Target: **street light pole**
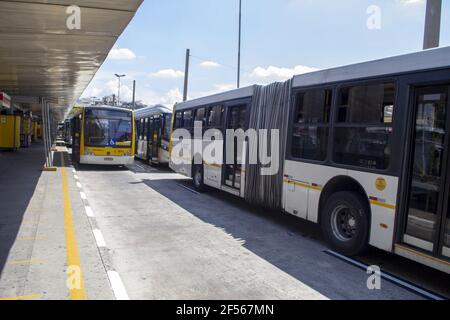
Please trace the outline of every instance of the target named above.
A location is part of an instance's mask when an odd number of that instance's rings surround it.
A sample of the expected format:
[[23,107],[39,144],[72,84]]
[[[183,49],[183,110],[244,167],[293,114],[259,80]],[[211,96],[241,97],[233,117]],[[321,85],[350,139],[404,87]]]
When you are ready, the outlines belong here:
[[424,38],[424,47],[423,45],[424,50],[432,48],[439,47],[440,36],[441,16],[442,4],[442,0],[427,0],[426,11],[426,16]]
[[242,0],[239,0],[239,27],[238,46],[238,54],[237,81],[237,88],[240,88],[240,79],[241,59],[241,41],[242,21]]
[[190,49],[187,49],[186,51],[185,70],[184,86],[183,95],[183,101],[186,101],[188,96],[188,89],[189,73],[190,55]]
[[125,74],[121,75],[119,74],[115,74],[115,75],[118,79],[118,91],[117,104],[119,107],[120,101],[120,92],[121,82],[121,78],[126,76]]
[[136,84],[136,80],[133,80],[133,90],[132,105],[132,110],[135,110],[135,100]]

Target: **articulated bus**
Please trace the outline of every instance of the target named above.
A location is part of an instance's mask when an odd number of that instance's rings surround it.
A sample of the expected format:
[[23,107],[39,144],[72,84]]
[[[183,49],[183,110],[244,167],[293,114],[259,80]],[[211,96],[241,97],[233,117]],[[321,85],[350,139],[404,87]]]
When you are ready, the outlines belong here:
[[154,106],[141,109],[135,111],[135,115],[137,138],[136,157],[151,164],[163,164],[167,165],[169,162],[169,153],[170,133],[172,118],[172,111],[169,109],[161,105]]
[[[333,249],[347,255],[361,254],[369,245],[385,250],[450,274],[450,47],[446,47],[295,76],[281,92],[275,90],[273,95],[288,94],[285,115],[286,122],[279,128],[286,131],[286,136],[281,135],[280,144],[285,146],[281,164],[280,190],[270,190],[280,194],[280,208],[284,212],[321,225],[325,237]],[[171,169],[193,179],[194,186],[200,190],[204,185],[222,190],[247,199],[247,194],[265,186],[254,184],[258,177],[248,175],[249,166],[244,163],[210,164],[179,163],[180,154],[174,154],[175,145],[182,142],[175,135],[179,128],[191,130],[194,121],[203,122],[204,130],[212,128],[223,132],[228,129],[249,129],[251,121],[260,115],[262,109],[253,110],[258,107],[256,91],[265,87],[253,86],[177,104],[174,111],[174,121],[171,145]],[[244,143],[243,159],[247,157]],[[274,107],[264,103],[263,108]]]
[[134,162],[135,139],[134,138],[134,115],[132,111],[127,109],[105,106],[96,106],[94,107],[85,107],[75,116],[71,119],[72,139],[72,153],[73,161],[79,164],[112,165],[128,165]]

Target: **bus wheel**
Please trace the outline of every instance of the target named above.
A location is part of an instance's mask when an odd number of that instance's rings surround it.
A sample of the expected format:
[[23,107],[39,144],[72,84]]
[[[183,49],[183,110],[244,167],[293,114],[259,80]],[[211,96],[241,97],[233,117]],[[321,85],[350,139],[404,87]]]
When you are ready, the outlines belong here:
[[200,192],[204,191],[205,186],[204,186],[203,167],[204,166],[196,165],[193,170],[193,181],[195,189]]
[[363,197],[356,193],[346,191],[333,194],[328,200],[323,211],[322,222],[322,228],[324,236],[333,249],[345,255],[352,256],[361,254],[368,249],[370,222],[370,216],[368,207]]

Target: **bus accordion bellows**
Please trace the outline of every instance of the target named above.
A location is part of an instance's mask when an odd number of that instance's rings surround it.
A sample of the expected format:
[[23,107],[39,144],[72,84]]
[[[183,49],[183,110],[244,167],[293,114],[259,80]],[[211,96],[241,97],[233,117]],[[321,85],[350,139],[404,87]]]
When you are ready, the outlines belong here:
[[137,133],[136,138],[136,158],[143,160],[151,164],[163,164],[168,165],[169,161],[169,153],[170,133],[172,118],[172,111],[164,106],[160,105],[156,105],[150,107],[139,109],[135,111],[136,130]]
[[135,139],[134,138],[134,115],[133,111],[128,109],[105,106],[91,106],[84,107],[71,119],[72,141],[72,158],[75,163],[82,164],[109,165],[128,165],[134,162]]
[[[279,208],[284,212],[321,225],[325,237],[333,249],[347,255],[357,255],[365,251],[369,245],[394,253],[450,274],[450,136],[450,47],[441,48],[299,75],[284,83],[277,83],[267,86],[252,86],[189,101],[175,105],[171,142],[170,167],[175,171],[193,179],[194,185],[200,191],[205,186],[216,188],[246,199],[249,203],[274,208]],[[271,159],[279,162],[279,171],[269,175],[261,175],[267,164],[249,163],[248,159],[255,155],[261,158],[261,145],[251,146],[250,129],[276,131],[279,138],[279,154]],[[186,132],[192,133],[200,123],[204,137],[194,136],[193,142],[200,139],[202,147],[218,140],[205,133],[212,129],[222,134],[223,140],[222,162],[197,161],[198,154],[184,149],[190,145],[182,135]],[[228,136],[228,130],[239,130],[247,132],[244,140],[237,140],[231,163],[226,161],[230,143],[236,143],[234,136]],[[277,144],[278,140],[271,140],[269,145]]]

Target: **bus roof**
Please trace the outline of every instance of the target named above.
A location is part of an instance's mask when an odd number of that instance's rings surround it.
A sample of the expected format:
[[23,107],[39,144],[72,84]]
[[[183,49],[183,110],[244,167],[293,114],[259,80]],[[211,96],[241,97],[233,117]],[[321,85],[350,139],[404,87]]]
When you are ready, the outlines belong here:
[[136,110],[135,113],[135,119],[139,119],[159,114],[168,113],[172,114],[172,110],[162,105],[154,105],[156,106],[152,106]]
[[88,109],[97,109],[110,110],[123,111],[128,112],[132,112],[132,110],[130,109],[118,107],[111,106],[105,105],[98,105],[94,106],[86,106],[83,108]]
[[177,111],[196,107],[206,105],[227,101],[243,98],[251,97],[253,94],[254,86],[246,87],[225,92],[213,95],[192,100],[176,104],[176,109]]
[[365,62],[323,70],[295,76],[293,83],[293,87],[311,86],[329,83],[339,82],[351,80],[355,80],[380,76],[384,76],[428,70],[441,69],[450,67],[450,47],[444,47],[419,52],[396,56],[372,61]]
[[[450,47],[444,47],[429,50],[360,63],[328,69],[299,75],[293,77],[293,88],[319,85],[344,81],[355,80],[380,76],[384,76],[428,70],[450,68]],[[228,101],[249,97],[253,96],[254,86],[242,88],[213,95],[192,100],[176,104],[176,110],[181,110]]]

